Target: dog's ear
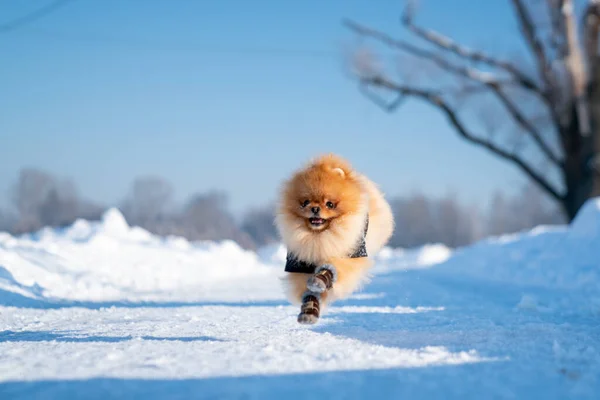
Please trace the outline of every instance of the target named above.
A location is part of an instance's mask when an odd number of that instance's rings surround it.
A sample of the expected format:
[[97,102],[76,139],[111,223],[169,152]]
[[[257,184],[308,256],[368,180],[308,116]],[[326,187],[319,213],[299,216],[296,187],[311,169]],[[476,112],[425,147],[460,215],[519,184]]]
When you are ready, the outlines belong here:
[[338,174],[343,178],[347,177],[346,176],[346,174],[342,168],[337,167],[332,169],[333,172]]

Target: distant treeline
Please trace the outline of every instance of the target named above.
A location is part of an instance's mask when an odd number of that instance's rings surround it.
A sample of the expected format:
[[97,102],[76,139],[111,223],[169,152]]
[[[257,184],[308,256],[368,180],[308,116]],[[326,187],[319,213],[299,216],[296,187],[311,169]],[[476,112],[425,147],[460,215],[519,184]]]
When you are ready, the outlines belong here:
[[[452,247],[463,246],[490,235],[516,232],[543,224],[561,224],[565,222],[563,215],[533,185],[528,185],[517,195],[509,197],[500,193],[496,194],[487,210],[477,206],[461,204],[455,197],[433,198],[418,193],[402,197],[390,198],[396,220],[397,227],[390,244],[395,247],[414,247],[429,243],[442,243]],[[139,226],[159,235],[177,235],[193,240],[215,240],[232,239],[245,248],[252,249],[277,241],[277,235],[273,222],[273,208],[268,203],[261,208],[248,210],[238,223],[228,209],[228,195],[222,192],[196,193],[181,205],[173,205],[173,187],[168,181],[160,177],[148,176],[135,179],[129,191],[118,206],[130,225]],[[82,198],[73,182],[60,179],[42,170],[28,168],[21,170],[10,192],[10,207],[0,211],[0,231],[18,234],[34,231],[46,226],[58,227],[71,224],[78,218],[98,220],[108,206]]]

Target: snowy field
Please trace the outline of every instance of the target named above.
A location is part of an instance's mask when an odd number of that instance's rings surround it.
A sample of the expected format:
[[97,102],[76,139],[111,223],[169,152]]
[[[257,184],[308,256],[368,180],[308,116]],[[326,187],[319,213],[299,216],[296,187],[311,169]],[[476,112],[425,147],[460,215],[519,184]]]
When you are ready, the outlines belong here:
[[63,230],[48,229],[18,238],[0,232],[0,399],[139,399],[224,399],[369,398],[374,395],[392,399],[597,399],[600,392],[600,200],[590,201],[570,227],[541,227],[526,233],[487,240],[454,252],[440,245],[413,250],[385,249],[378,257],[373,281],[355,296],[328,309],[318,325],[307,327],[296,324],[298,309],[285,302],[280,283],[286,249],[275,245],[255,253],[244,251],[233,243],[192,243],[180,238],[158,238],[138,228],[128,226],[118,210],[109,210],[99,224],[80,221]]

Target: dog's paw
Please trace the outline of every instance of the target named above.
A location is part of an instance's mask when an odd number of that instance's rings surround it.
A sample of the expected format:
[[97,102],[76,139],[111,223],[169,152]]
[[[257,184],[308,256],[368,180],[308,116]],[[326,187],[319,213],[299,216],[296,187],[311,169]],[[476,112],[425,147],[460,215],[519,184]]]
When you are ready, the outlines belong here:
[[326,291],[327,289],[326,283],[315,275],[313,275],[308,279],[307,284],[307,289],[315,293],[322,293]]
[[329,264],[324,265],[316,269],[315,274],[310,277],[307,282],[307,289],[313,292],[318,293],[322,293],[332,288],[333,284],[337,278],[337,274],[334,266]]
[[302,303],[300,313],[297,319],[298,323],[306,325],[309,324],[314,324],[318,321],[320,314],[320,302],[318,293],[309,292],[305,292],[302,299]]
[[305,313],[300,313],[297,319],[298,323],[305,325],[313,325],[317,323],[319,319],[319,317],[313,314]]

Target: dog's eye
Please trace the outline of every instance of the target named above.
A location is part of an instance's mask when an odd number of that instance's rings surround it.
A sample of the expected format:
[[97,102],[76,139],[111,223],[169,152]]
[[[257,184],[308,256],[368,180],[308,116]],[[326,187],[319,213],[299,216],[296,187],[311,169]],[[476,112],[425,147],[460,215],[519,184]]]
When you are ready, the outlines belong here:
[[326,204],[327,207],[331,209],[332,209],[336,206],[330,201],[329,200]]
[[303,207],[303,208],[307,206],[310,202],[309,200],[305,200],[302,204],[301,206]]

